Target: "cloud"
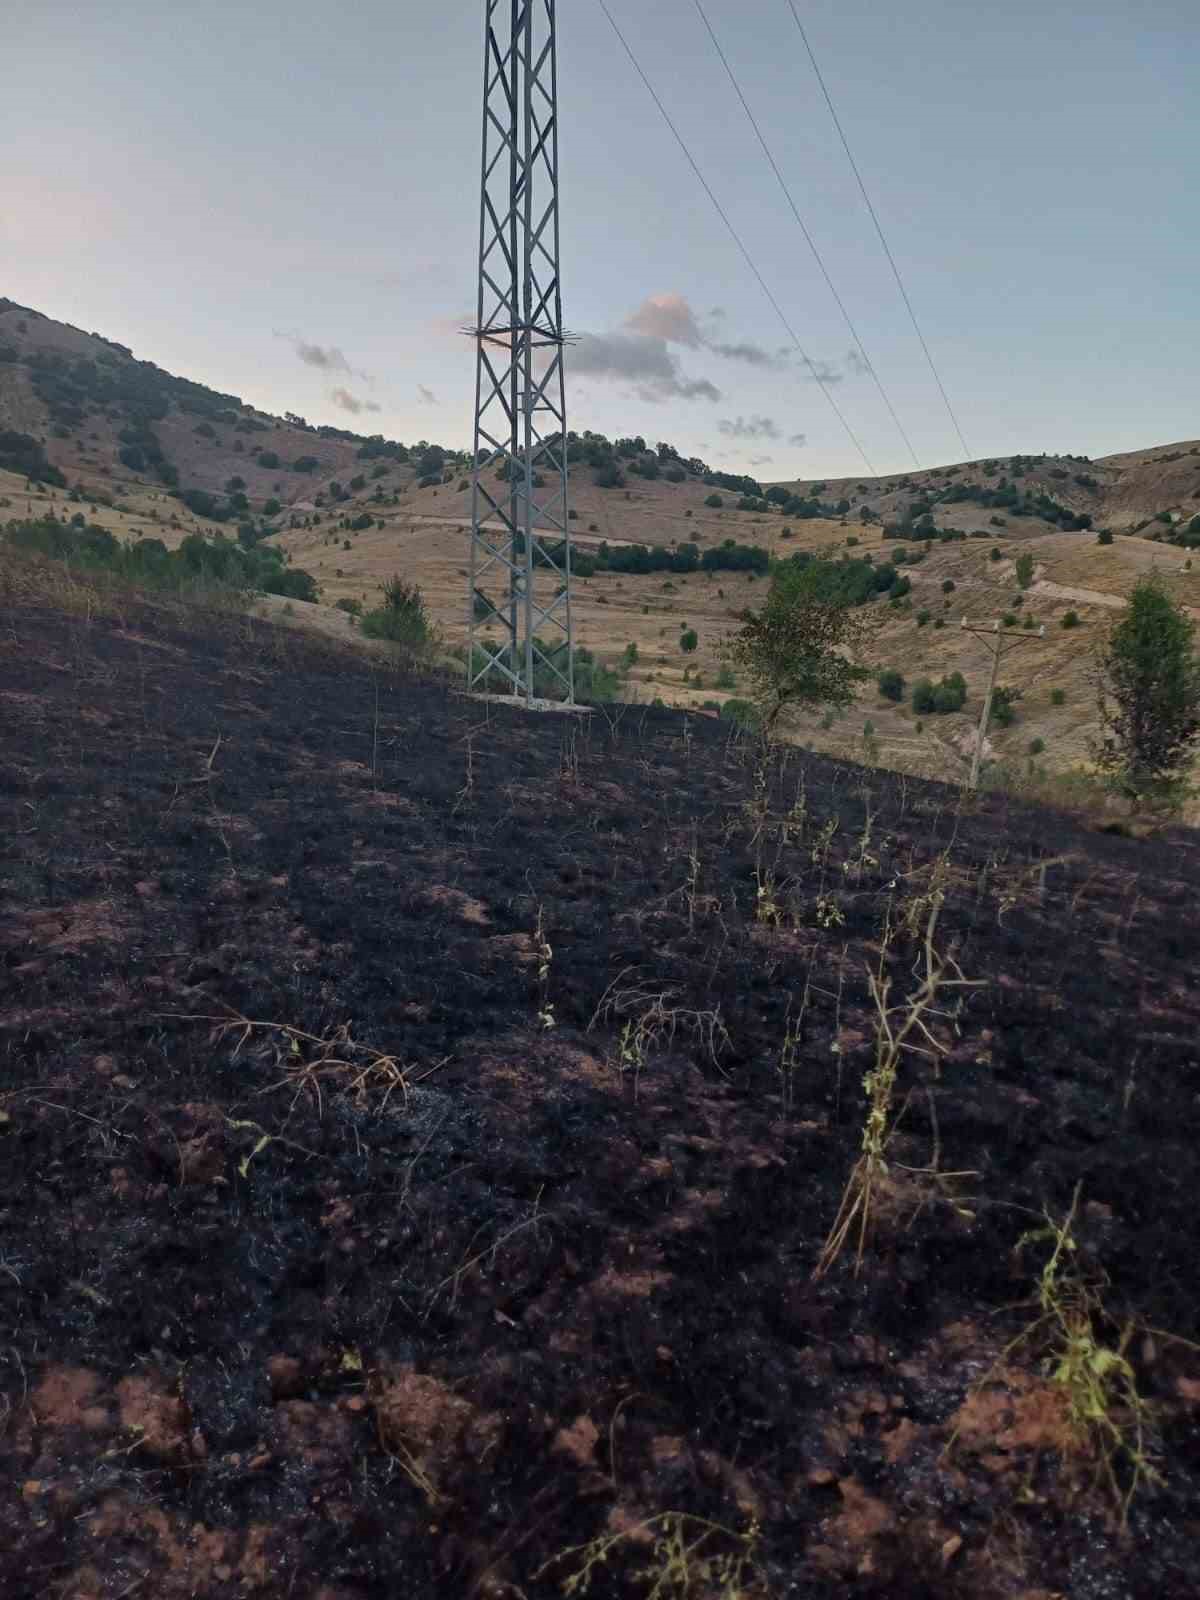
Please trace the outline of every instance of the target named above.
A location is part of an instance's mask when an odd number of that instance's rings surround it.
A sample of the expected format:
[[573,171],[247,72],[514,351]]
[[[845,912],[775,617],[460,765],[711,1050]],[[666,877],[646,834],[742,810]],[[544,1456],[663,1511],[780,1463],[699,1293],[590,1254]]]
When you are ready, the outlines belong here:
[[659,403],[673,398],[688,399],[702,398],[715,402],[720,399],[720,391],[708,380],[687,378],[664,338],[633,332],[619,331],[605,334],[583,336],[570,350],[567,358],[572,376],[630,382],[644,401]]
[[342,387],[337,387],[331,393],[331,401],[337,407],[351,414],[356,415],[366,412],[378,412],[382,409],[379,404],[356,396]]
[[741,361],[753,366],[762,367],[774,367],[781,364],[781,358],[774,355],[763,347],[748,341],[728,344],[711,343],[707,346],[712,352],[726,359]]
[[869,361],[857,348],[852,347],[847,351],[845,359],[846,366],[850,373],[856,376],[863,376],[870,375],[873,370]]
[[[765,348],[749,341],[717,342],[703,331],[696,313],[687,299],[681,294],[670,292],[649,296],[624,324],[625,329],[693,350],[705,349],[723,358],[761,367],[772,367],[779,364],[778,358]],[[721,320],[725,314],[719,307],[709,313],[708,321]]]
[[843,381],[845,374],[834,364],[828,361],[818,360],[811,363],[811,367],[806,367],[805,377],[807,381],[819,382],[822,386],[829,386]]
[[350,373],[351,368],[344,354],[336,347],[326,347],[297,340],[295,346],[297,355],[303,363],[326,371]]
[[765,455],[764,456],[750,457],[750,465],[757,467],[772,463],[775,458]]
[[625,327],[636,333],[695,349],[703,347],[706,343],[692,309],[685,297],[676,293],[667,293],[648,297],[626,322]]
[[433,391],[424,385],[418,383],[417,388],[420,401],[423,405],[434,406],[438,404],[437,398]]
[[807,436],[803,433],[797,433],[790,436],[788,440],[789,445],[793,446],[802,447],[807,444]]
[[441,337],[463,338],[464,330],[476,328],[478,321],[478,307],[470,307],[456,316],[440,316],[432,319],[428,324],[429,330]]
[[739,416],[735,419],[722,419],[717,423],[718,430],[725,438],[746,439],[778,439],[780,435],[778,424],[771,418],[759,415],[754,415],[749,418]]
[[275,337],[286,339],[293,347],[300,361],[309,366],[324,372],[345,374],[373,384],[375,380],[370,374],[352,367],[343,351],[335,346],[324,346],[309,341],[294,333],[282,333],[276,330]]

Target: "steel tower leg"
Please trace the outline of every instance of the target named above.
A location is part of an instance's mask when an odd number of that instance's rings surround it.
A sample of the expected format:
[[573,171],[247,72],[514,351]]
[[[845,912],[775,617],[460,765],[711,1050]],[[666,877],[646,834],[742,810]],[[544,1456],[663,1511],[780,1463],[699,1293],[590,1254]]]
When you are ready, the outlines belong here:
[[504,689],[530,703],[536,690],[574,703],[573,646],[560,248],[555,0],[486,0],[480,244],[477,324],[470,332],[478,343],[468,617],[468,688]]

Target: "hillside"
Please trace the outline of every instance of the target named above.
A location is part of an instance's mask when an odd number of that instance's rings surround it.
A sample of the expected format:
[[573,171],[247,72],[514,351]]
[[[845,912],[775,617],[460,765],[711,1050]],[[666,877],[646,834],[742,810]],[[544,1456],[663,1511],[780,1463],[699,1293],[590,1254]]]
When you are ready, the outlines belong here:
[[[1194,1080],[1200,1019],[1187,922],[1200,882],[1194,835],[1132,843],[996,799],[965,811],[955,790],[783,752],[764,774],[754,742],[667,709],[534,719],[233,615],[65,589],[55,573],[9,561],[0,571],[0,997],[0,1586],[7,1600],[151,1593],[159,1600],[350,1600],[385,1595],[550,1600],[603,1553],[604,1595],[647,1595],[661,1572],[683,1572],[693,1596],[1012,1600],[1040,1595],[1180,1600],[1194,1592],[1200,1388],[1195,1281],[1200,1120]],[[972,986],[942,992],[920,1050],[904,1054],[860,1271],[854,1243],[818,1270],[863,1139],[863,1081],[882,1035],[869,974],[903,1007],[915,992],[926,939]],[[1046,1217],[1069,1239],[1055,1294],[1087,1295],[1094,1351],[1125,1350],[1141,1401],[1139,1442],[1120,1386],[1106,1401],[1131,1450],[1112,1457],[1119,1492],[1135,1489],[1125,1530],[1092,1433],[1072,1432],[1060,1325],[1035,1307],[1052,1259]]]
[[[892,562],[897,548],[910,592],[883,610],[874,664],[902,672],[907,692],[899,705],[867,693],[850,715],[803,721],[795,735],[816,749],[936,777],[962,776],[986,678],[987,650],[956,624],[1010,617],[1036,636],[1008,655],[1003,682],[1021,695],[1010,727],[993,729],[988,753],[998,766],[1026,774],[1030,761],[1053,774],[1085,762],[1097,727],[1089,665],[1093,645],[1138,576],[1153,568],[1163,573],[1177,599],[1200,616],[1200,566],[1186,547],[1200,545],[1200,444],[1186,443],[1097,460],[1031,455],[945,467],[893,478],[761,485],[636,439],[609,441],[588,433],[571,436],[573,535],[582,557],[636,543],[658,550],[694,545],[701,570],[682,572],[597,571],[577,581],[577,637],[603,663],[624,669],[623,694],[713,712],[740,687],[721,671],[720,641],[761,591],[756,571],[703,570],[703,561],[730,539],[778,557],[805,550]],[[294,568],[312,572],[325,608],[293,608],[292,618],[354,640],[355,624],[335,603],[369,605],[395,570],[418,583],[451,647],[465,639],[469,463],[445,448],[403,445],[260,415],[237,399],[173,378],[116,345],[0,300],[0,427],[25,432],[53,470],[31,485],[21,463],[0,453],[0,518],[83,512],[124,539],[153,537],[173,546],[191,532],[232,534],[277,545]],[[969,692],[961,712],[922,718],[911,710],[913,684],[961,671]],[[1017,584],[1015,560],[1024,551],[1035,557],[1035,579],[1026,591]],[[699,634],[694,655],[678,648],[687,627]]]

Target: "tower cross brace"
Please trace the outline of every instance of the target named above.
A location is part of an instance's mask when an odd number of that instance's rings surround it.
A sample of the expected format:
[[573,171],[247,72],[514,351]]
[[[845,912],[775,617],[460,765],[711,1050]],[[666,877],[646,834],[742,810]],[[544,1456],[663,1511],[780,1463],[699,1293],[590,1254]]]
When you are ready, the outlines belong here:
[[561,296],[555,0],[486,0],[478,319],[470,332],[477,345],[477,358],[468,608],[468,689],[499,688],[532,703],[536,684],[573,704],[574,674],[562,307]]

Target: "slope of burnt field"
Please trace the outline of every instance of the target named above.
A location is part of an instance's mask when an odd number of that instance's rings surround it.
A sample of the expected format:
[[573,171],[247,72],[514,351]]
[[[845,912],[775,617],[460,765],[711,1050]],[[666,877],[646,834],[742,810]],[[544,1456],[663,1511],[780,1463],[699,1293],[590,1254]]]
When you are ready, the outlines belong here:
[[[6,1600],[140,1596],[318,1600],[557,1595],[593,1555],[592,1595],[659,1595],[1169,1598],[1193,1594],[1200,1502],[1200,1355],[1158,1330],[1196,1341],[1200,1097],[1195,836],[1134,842],[993,802],[968,815],[952,791],[791,753],[767,770],[719,724],[640,708],[582,718],[528,717],[247,624],[139,605],[64,615],[9,586],[0,616],[0,1584]],[[1075,1264],[1102,1294],[1148,1402],[1146,1449],[1160,1476],[1134,1498],[1127,1527],[1075,1448],[1042,1334],[1015,1349],[1047,1251],[1025,1236],[1068,1212],[1078,1184]],[[824,1277],[813,1275],[859,1147],[876,1029],[867,971],[911,993],[934,904],[937,943],[979,987],[946,992],[929,1024],[937,1049],[903,1058],[889,1168],[859,1273],[852,1244]]]

